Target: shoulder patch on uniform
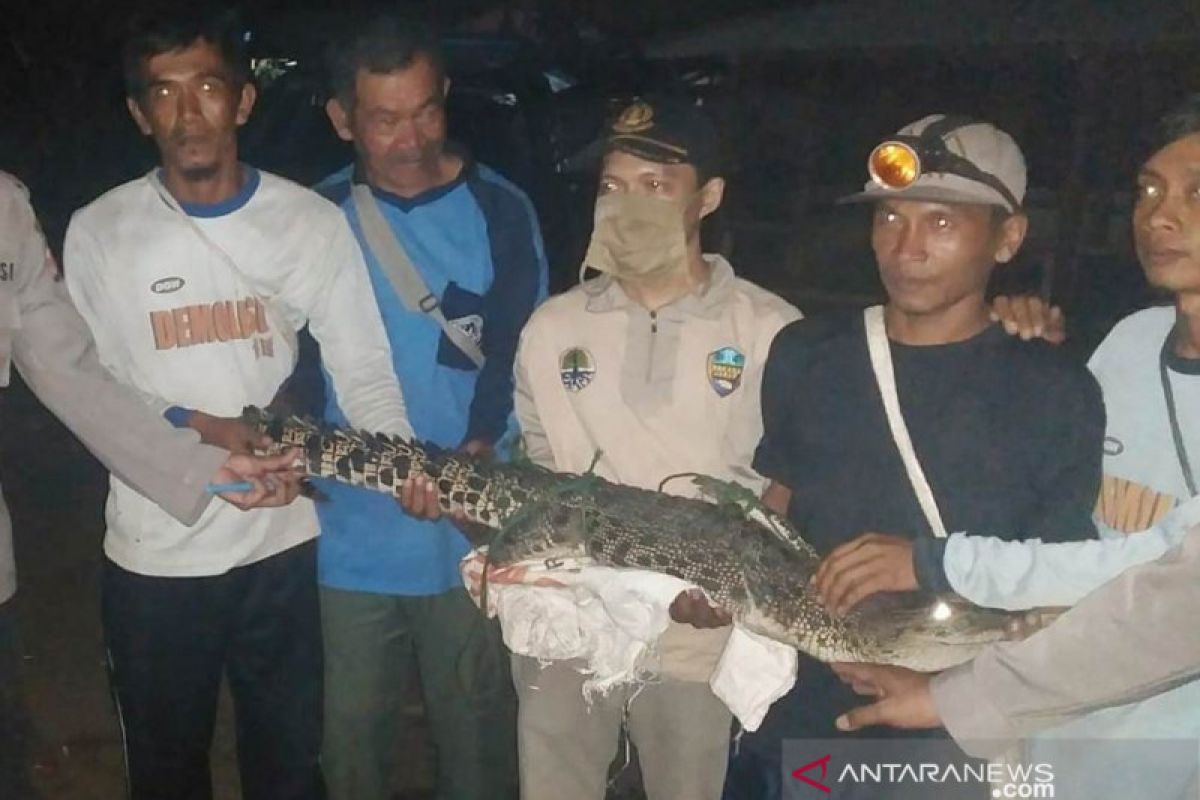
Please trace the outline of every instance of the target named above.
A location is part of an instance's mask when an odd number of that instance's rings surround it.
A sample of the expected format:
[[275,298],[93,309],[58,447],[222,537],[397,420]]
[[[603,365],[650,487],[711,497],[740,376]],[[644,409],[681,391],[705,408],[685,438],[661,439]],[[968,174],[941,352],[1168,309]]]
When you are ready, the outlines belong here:
[[726,397],[735,391],[740,385],[746,362],[744,354],[735,348],[726,346],[710,353],[707,359],[707,375],[711,386],[720,397]]
[[579,392],[590,384],[596,372],[595,362],[590,352],[582,348],[570,348],[562,353],[559,360],[560,376],[564,388],[572,392]]

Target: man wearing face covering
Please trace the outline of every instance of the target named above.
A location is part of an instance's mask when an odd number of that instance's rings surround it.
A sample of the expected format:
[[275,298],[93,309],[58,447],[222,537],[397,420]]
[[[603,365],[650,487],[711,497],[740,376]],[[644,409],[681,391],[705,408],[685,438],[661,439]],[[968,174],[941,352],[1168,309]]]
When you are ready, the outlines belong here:
[[[590,470],[611,481],[655,490],[667,476],[691,471],[738,483],[761,493],[765,481],[748,466],[762,432],[758,397],[764,362],[776,332],[800,314],[779,297],[737,277],[723,256],[701,253],[700,223],[720,206],[725,183],[720,176],[716,130],[701,110],[679,99],[638,100],[625,108],[591,152],[602,157],[594,229],[581,275],[592,269],[602,273],[540,306],[524,329],[516,360],[516,411],[531,460],[555,471],[582,473]],[[648,800],[714,800],[720,796],[725,772],[731,715],[708,684],[729,633],[728,618],[697,596],[684,592],[671,607],[672,622],[657,643],[658,671],[644,683],[584,699],[580,662],[512,657],[518,697],[521,794],[525,800],[602,800],[624,720],[637,748]],[[670,493],[696,494],[691,482],[675,480],[662,487]]]

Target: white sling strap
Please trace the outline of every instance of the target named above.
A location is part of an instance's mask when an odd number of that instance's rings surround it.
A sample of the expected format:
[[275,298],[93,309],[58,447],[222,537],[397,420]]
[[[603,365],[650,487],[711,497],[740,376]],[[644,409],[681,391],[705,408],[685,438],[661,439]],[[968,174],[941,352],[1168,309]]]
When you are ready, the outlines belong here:
[[367,246],[383,269],[389,281],[406,308],[426,314],[440,327],[450,341],[480,369],[485,363],[485,357],[478,343],[465,332],[448,321],[441,309],[439,299],[432,293],[412,262],[399,239],[384,217],[369,187],[362,183],[353,185],[352,197]]
[[890,347],[886,331],[883,306],[874,306],[864,310],[864,320],[871,363],[880,392],[893,439],[901,455],[908,478],[923,512],[934,535],[939,538],[947,537],[947,533],[935,498],[918,459],[900,407]]

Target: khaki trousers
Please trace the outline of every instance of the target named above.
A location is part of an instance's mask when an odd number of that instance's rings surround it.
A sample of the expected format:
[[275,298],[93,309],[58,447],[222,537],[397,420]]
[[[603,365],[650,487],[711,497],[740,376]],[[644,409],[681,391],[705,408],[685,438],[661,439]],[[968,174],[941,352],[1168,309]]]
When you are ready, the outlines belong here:
[[617,752],[627,705],[629,734],[638,751],[641,771],[648,800],[719,800],[726,772],[731,724],[730,712],[705,683],[665,679],[660,682],[615,689],[607,695],[585,700],[581,691],[585,676],[578,671],[578,661],[553,662],[543,668],[536,659],[513,655],[512,670],[518,697],[518,749],[522,800],[604,800],[610,766]]

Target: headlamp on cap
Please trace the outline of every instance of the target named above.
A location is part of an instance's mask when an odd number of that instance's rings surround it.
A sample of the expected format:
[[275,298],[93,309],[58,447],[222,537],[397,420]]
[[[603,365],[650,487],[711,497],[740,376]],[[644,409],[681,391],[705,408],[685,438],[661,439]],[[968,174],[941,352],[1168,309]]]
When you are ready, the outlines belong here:
[[869,156],[868,167],[871,178],[877,185],[890,189],[903,189],[913,184],[922,173],[922,162],[919,154],[915,148],[901,141],[887,141],[875,147]]
[[924,174],[943,173],[957,175],[986,185],[994,189],[1008,202],[1010,209],[1016,210],[1021,206],[1010,190],[996,176],[982,170],[969,160],[949,150],[944,139],[947,134],[974,121],[964,117],[946,117],[930,125],[919,135],[899,135],[876,146],[868,158],[868,169],[872,182],[885,189],[898,191],[909,188]]

